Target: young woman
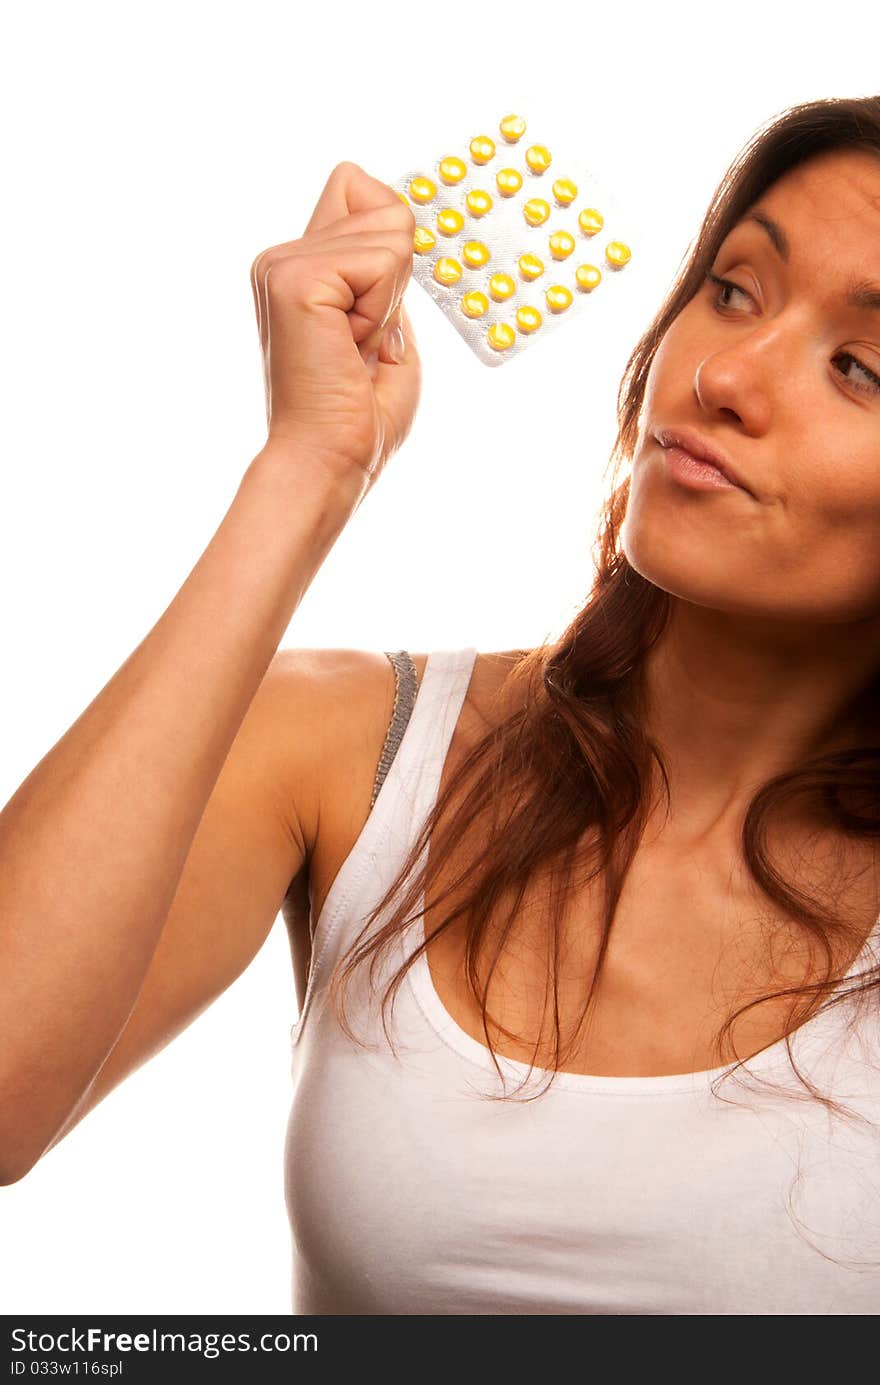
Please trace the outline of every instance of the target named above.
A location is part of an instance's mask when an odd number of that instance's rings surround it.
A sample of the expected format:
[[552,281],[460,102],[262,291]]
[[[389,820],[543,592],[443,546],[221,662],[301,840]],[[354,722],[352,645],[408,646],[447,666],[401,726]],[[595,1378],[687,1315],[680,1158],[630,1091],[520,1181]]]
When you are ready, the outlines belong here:
[[621,391],[616,461],[632,468],[608,499],[591,599],[556,643],[527,652],[276,650],[294,611],[340,531],[408,433],[420,391],[419,356],[401,300],[411,272],[414,214],[390,189],[349,162],[334,169],[302,239],[262,252],[251,271],[267,381],[268,432],[214,538],[163,617],[0,813],[0,1173],[17,1181],[123,1078],[175,1036],[244,970],[284,906],[301,1009],[293,1035],[294,1095],[285,1153],[296,1312],[352,1314],[870,1314],[880,1306],[880,1080],[878,802],[880,639],[880,98],[809,102],[767,122],[727,172],[670,295],[631,357]]

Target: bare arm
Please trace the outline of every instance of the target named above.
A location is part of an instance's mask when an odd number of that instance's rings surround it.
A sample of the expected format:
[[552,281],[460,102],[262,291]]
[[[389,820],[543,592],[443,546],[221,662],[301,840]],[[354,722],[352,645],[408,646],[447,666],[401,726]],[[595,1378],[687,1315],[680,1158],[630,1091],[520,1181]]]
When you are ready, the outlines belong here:
[[27,777],[0,814],[0,1178],[8,1183],[38,1156],[94,1078],[127,1021],[156,948],[206,803],[293,612],[357,501],[311,473],[305,464],[281,466],[270,451],[255,458],[213,540],[160,620],[85,711]]
[[[284,873],[297,871],[305,852],[299,823],[285,836],[283,815],[270,810],[272,782],[251,769],[250,749],[266,744],[267,697],[259,698],[242,739],[236,739],[290,619],[336,538],[410,428],[420,390],[420,364],[401,298],[412,269],[413,214],[392,190],[351,163],[334,169],[302,238],[261,252],[251,270],[266,385],[268,441],[249,467],[213,539],[160,620],[67,732],[24,780],[0,814],[0,1181],[19,1179],[87,1105],[93,1082],[115,1049],[117,1078],[179,1028],[239,970],[275,903]],[[248,872],[259,872],[258,908],[225,920],[227,951],[192,952],[209,934],[188,931],[199,910],[211,907],[210,893],[199,888],[223,841],[255,806],[266,829],[230,859],[240,900],[247,899]],[[170,914],[172,931],[145,985]],[[402,356],[391,337],[402,326]],[[172,908],[185,871],[184,899]]]

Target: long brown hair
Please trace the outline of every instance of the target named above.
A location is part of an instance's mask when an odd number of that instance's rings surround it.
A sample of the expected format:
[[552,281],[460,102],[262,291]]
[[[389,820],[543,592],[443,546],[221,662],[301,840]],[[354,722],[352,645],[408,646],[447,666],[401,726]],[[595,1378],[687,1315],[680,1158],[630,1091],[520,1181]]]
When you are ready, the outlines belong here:
[[[562,907],[573,889],[578,866],[591,867],[581,881],[600,877],[604,895],[604,930],[592,979],[573,1040],[581,1033],[595,994],[622,887],[646,823],[653,759],[669,795],[669,783],[659,748],[645,733],[643,660],[668,623],[670,595],[630,567],[618,540],[629,497],[629,476],[618,485],[620,467],[634,452],[640,411],[651,362],[670,324],[701,286],[722,241],[751,205],[785,172],[826,150],[863,148],[880,157],[880,97],[819,100],[788,108],[759,129],[732,164],[716,190],[700,231],[662,307],[630,355],[617,396],[618,434],[609,464],[613,477],[594,548],[595,576],[587,602],[556,641],[522,653],[509,675],[519,689],[516,711],[487,732],[460,764],[429,814],[402,868],[329,978],[329,991],[344,1032],[355,1038],[346,1018],[344,994],[354,968],[369,959],[371,984],[382,952],[426,910],[409,913],[418,903],[428,875],[427,861],[412,875],[430,840],[430,876],[451,860],[463,867],[432,909],[462,890],[456,904],[395,972],[382,1000],[382,1023],[404,976],[433,936],[465,919],[467,980],[481,1006],[486,1043],[501,1076],[487,1021],[491,979],[529,882],[538,867],[549,867],[554,908],[547,926],[554,1023],[552,1079],[571,1050],[561,1044],[558,991]],[[830,939],[851,936],[851,926],[780,874],[768,858],[766,836],[769,814],[803,794],[841,830],[856,839],[880,836],[876,807],[880,782],[880,746],[870,745],[815,758],[765,783],[750,802],[741,833],[747,867],[766,895],[806,928],[826,957],[826,980],[761,996],[733,1012],[716,1036],[719,1047],[740,1015],[764,1001],[787,995],[808,1004],[801,1018],[880,987],[880,966],[856,974],[847,990],[835,992]],[[478,963],[494,913],[504,899],[510,903],[481,994]],[[870,709],[880,706],[880,671],[855,704],[870,724]],[[791,1064],[813,1097],[836,1109],[796,1067],[787,1031],[786,1043]],[[366,936],[410,876],[412,881],[381,928]],[[439,825],[454,801],[462,799],[442,830]]]

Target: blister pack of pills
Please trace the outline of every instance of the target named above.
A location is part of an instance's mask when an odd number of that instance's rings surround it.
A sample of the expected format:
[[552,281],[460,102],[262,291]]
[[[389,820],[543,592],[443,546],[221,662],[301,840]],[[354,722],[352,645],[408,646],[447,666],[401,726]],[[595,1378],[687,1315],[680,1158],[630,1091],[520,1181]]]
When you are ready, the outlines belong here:
[[413,275],[481,360],[490,367],[504,364],[569,320],[588,312],[597,295],[606,295],[634,256],[633,231],[619,205],[583,163],[575,160],[542,130],[531,130],[521,107],[472,132],[389,184],[415,215]]

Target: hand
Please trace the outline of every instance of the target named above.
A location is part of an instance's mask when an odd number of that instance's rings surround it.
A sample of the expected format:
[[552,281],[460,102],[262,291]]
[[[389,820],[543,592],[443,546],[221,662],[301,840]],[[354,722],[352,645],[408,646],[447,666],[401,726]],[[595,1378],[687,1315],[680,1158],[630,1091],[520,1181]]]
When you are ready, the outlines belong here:
[[[354,470],[372,482],[409,433],[420,395],[421,369],[413,332],[401,299],[412,272],[414,215],[392,189],[349,161],[333,169],[302,238],[264,250],[253,262],[251,276],[264,365],[269,446],[280,444],[318,458],[336,477],[349,481]],[[394,356],[394,332],[400,332],[401,360]]]

